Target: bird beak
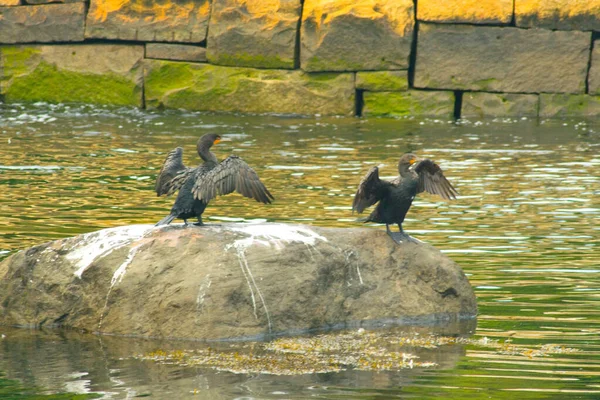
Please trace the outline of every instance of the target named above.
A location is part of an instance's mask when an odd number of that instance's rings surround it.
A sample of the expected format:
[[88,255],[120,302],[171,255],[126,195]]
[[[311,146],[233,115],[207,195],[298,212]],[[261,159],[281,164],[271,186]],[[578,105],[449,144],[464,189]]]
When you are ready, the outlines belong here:
[[221,139],[215,139],[214,143],[212,144],[217,144],[221,142]]
[[412,166],[417,160],[416,158],[413,158],[409,160],[409,164]]

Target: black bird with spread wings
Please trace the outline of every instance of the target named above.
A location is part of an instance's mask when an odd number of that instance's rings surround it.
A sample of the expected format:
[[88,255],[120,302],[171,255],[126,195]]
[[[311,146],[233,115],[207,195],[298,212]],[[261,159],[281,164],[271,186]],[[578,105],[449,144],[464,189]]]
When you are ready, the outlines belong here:
[[220,162],[210,150],[213,145],[219,143],[221,139],[218,134],[206,134],[197,141],[197,152],[204,162],[196,168],[185,167],[182,160],[183,149],[178,147],[169,153],[157,177],[155,189],[158,196],[165,194],[170,195],[179,190],[177,197],[169,215],[155,225],[165,225],[177,218],[183,219],[187,225],[187,219],[196,217],[198,221],[195,225],[203,225],[202,214],[210,200],[219,195],[225,195],[235,191],[245,196],[266,204],[271,203],[274,198],[261,181],[255,171],[245,162],[237,156],[232,155]]
[[[395,242],[400,243],[404,240],[414,240],[402,230],[402,223],[416,195],[424,191],[438,195],[447,200],[455,199],[458,194],[456,190],[445,177],[440,167],[430,159],[419,160],[413,153],[406,153],[400,159],[398,165],[399,177],[391,181],[379,180],[379,170],[377,166],[371,168],[361,181],[353,201],[353,211],[360,213],[366,208],[379,202],[365,222],[385,223],[387,232]],[[389,224],[397,224],[400,230],[399,232],[390,232]]]

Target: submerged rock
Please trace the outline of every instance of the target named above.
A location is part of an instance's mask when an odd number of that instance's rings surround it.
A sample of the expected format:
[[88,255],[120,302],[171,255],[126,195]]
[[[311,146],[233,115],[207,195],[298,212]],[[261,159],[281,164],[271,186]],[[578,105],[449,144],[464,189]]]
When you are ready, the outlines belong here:
[[474,293],[460,267],[430,245],[410,243],[396,245],[383,230],[328,228],[269,223],[265,224],[227,224],[202,227],[174,225],[166,227],[139,225],[107,229],[40,245],[20,252],[0,263],[0,324],[32,327],[48,325],[59,325],[112,334],[204,339],[263,337],[270,334],[300,332],[310,329],[335,328],[401,323],[428,323],[474,317],[477,311]]

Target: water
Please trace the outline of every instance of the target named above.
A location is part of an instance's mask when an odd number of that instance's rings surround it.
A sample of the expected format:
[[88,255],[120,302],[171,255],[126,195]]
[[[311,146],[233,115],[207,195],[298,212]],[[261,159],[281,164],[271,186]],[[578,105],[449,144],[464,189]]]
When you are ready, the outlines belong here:
[[[443,251],[465,269],[478,297],[479,313],[475,335],[455,343],[438,343],[432,348],[394,346],[433,365],[366,370],[356,368],[317,374],[271,375],[255,370],[216,369],[206,365],[183,366],[181,362],[162,363],[138,356],[181,350],[206,351],[207,345],[92,336],[71,332],[33,332],[0,328],[0,373],[29,387],[43,387],[48,392],[100,393],[105,398],[119,399],[143,395],[159,398],[195,396],[199,398],[353,398],[517,398],[526,399],[571,398],[592,399],[600,397],[600,174],[600,125],[595,121],[505,120],[454,123],[434,120],[377,120],[216,115],[179,112],[151,113],[139,110],[38,105],[0,105],[0,257],[42,242],[114,226],[155,222],[168,213],[173,198],[157,198],[153,192],[154,178],[167,152],[177,146],[184,147],[184,160],[189,166],[197,162],[193,147],[199,135],[213,131],[229,139],[213,148],[219,158],[235,152],[255,168],[277,201],[269,207],[235,195],[217,199],[205,210],[205,221],[265,219],[271,221],[347,227],[359,226],[350,207],[357,183],[371,165],[381,165],[381,176],[393,177],[398,157],[408,150],[437,161],[461,195],[451,203],[429,195],[418,196],[404,225],[406,231]],[[282,357],[264,344],[225,344],[219,354],[266,355]],[[388,345],[399,337],[416,333],[390,330],[378,333]],[[341,333],[325,339],[346,343]]]

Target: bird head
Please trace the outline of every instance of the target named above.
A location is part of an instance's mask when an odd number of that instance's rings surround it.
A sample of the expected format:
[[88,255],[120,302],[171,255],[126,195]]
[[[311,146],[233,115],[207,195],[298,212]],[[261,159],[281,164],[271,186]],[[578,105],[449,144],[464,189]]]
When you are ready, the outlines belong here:
[[405,153],[400,159],[398,165],[398,169],[401,175],[402,175],[408,171],[418,160],[418,158],[415,154],[411,153]]

